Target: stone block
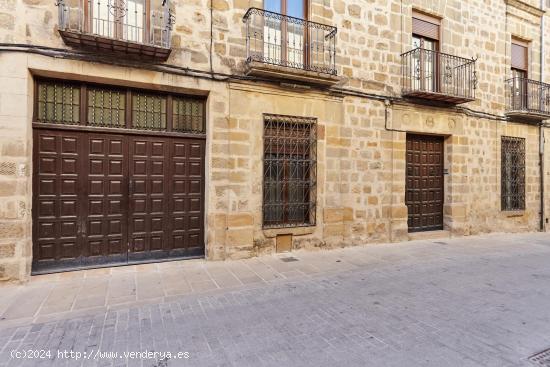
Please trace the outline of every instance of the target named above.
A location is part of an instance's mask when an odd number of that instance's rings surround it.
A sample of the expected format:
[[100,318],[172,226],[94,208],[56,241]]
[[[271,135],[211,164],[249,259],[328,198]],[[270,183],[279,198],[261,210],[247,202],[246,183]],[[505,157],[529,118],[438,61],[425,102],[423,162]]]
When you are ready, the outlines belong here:
[[323,216],[324,220],[325,223],[329,223],[342,222],[344,217],[343,214],[343,209],[339,208],[325,208],[323,212]]
[[0,244],[0,258],[9,258],[14,257],[16,249],[16,247],[15,243],[7,243],[3,244]]
[[226,243],[228,247],[235,246],[240,247],[253,246],[253,227],[247,227],[245,228],[234,229],[228,228],[226,235]]
[[249,226],[253,225],[253,217],[251,214],[245,213],[240,213],[238,214],[229,214],[228,217],[228,226],[229,228],[238,227]]

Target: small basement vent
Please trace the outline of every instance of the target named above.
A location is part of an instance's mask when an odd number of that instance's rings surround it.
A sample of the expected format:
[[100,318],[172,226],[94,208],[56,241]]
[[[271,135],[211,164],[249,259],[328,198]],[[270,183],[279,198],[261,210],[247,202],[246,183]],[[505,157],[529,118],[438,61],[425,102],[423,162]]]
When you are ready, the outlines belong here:
[[548,349],[535,355],[529,358],[529,361],[536,366],[543,367],[550,367],[550,349]]
[[282,260],[280,261],[287,262],[293,262],[298,261],[300,260],[294,257],[284,257],[280,259]]

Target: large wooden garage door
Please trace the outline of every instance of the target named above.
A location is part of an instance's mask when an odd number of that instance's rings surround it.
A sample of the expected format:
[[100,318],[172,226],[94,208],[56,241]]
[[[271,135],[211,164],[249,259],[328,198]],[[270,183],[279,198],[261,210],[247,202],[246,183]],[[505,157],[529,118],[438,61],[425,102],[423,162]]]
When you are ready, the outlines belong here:
[[140,137],[59,130],[34,129],[34,240],[33,267],[35,271],[178,257],[197,256],[204,254],[203,202],[204,198],[204,140],[188,138]]
[[204,256],[204,159],[205,155],[204,102],[199,98],[96,85],[47,80],[37,81],[33,130],[33,271],[37,273],[111,264],[121,264],[200,256]]
[[435,230],[439,230],[443,229],[443,139],[437,136],[421,135],[411,135],[407,135],[406,168],[406,204],[408,208],[408,224],[409,232],[413,232]]

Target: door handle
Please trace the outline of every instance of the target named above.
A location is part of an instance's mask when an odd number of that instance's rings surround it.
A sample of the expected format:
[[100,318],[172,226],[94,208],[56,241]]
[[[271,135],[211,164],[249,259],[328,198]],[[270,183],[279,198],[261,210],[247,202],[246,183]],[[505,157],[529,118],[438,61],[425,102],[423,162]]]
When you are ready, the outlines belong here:
[[134,182],[131,178],[129,181],[129,195],[133,195],[134,189]]

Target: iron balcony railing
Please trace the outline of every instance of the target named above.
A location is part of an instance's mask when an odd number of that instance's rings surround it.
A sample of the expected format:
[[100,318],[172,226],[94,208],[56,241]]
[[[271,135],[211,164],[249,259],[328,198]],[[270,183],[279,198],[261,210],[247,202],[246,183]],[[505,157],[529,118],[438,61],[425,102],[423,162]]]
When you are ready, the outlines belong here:
[[507,89],[506,87],[507,108],[508,112],[522,113],[544,115],[550,116],[550,84],[545,83],[520,77],[517,77],[506,80]]
[[171,48],[171,30],[174,18],[167,1],[157,0],[151,0],[151,7],[147,8],[148,1],[144,0],[58,0],[57,4],[59,9],[59,31],[70,31],[97,36],[105,38],[165,48]]
[[402,87],[403,95],[407,95],[436,100],[460,103],[468,102],[475,99],[475,91],[477,87],[476,59],[468,59],[422,48],[417,48],[401,55],[402,57]]
[[280,14],[256,8],[250,8],[244,16],[243,21],[246,25],[246,35],[247,63],[256,62],[334,75],[337,74],[335,62],[336,52],[336,40],[337,28],[319,23]]

